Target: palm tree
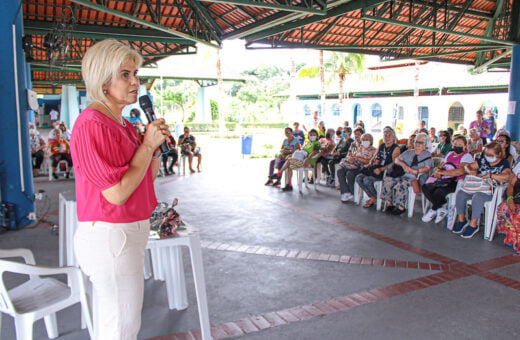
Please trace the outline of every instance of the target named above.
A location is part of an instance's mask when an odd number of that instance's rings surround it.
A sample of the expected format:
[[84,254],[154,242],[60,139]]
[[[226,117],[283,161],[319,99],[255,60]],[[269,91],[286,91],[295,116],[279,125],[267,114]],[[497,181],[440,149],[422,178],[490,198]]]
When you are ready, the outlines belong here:
[[299,77],[306,77],[313,78],[320,74],[322,111],[324,109],[325,97],[325,73],[329,74],[328,81],[335,79],[337,79],[339,83],[339,99],[341,112],[343,112],[344,90],[344,84],[348,75],[356,73],[361,73],[363,70],[364,55],[360,54],[346,53],[340,53],[332,52],[324,64],[324,58],[323,51],[320,49],[320,66],[318,67],[311,66],[302,68],[299,73]]
[[347,53],[340,53],[332,52],[331,56],[328,59],[324,66],[326,70],[333,74],[335,78],[337,77],[339,84],[339,97],[340,109],[342,113],[344,110],[343,106],[344,94],[345,94],[344,89],[345,81],[348,75],[355,73],[359,73],[363,71],[363,64],[365,56],[361,54]]

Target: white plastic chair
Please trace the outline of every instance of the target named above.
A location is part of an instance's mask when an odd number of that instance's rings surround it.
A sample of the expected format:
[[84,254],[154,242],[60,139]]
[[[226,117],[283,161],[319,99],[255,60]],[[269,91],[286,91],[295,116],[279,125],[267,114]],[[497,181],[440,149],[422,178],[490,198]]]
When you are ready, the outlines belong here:
[[[16,336],[18,340],[33,339],[33,323],[43,317],[49,338],[53,339],[59,337],[55,313],[70,306],[80,302],[89,333],[92,337],[92,322],[89,316],[87,299],[81,273],[78,268],[70,267],[54,268],[35,266],[34,256],[29,249],[14,249],[10,250],[0,250],[0,258],[22,257],[25,263],[14,262],[0,259],[0,274],[2,278],[0,282],[0,312],[8,314],[14,318],[16,330]],[[4,272],[29,275],[29,280],[14,288],[7,290],[3,281]],[[57,275],[66,273],[68,284],[63,283],[53,278],[41,278],[40,275]]]
[[[376,181],[374,183],[374,187],[377,193],[376,208],[377,211],[379,211],[383,208],[383,203],[381,198],[381,194],[382,190],[383,180],[386,176],[386,169],[383,175],[382,180]],[[354,201],[357,205],[362,204],[365,200],[366,196],[368,200],[368,198],[366,194],[360,187],[358,183],[356,181],[354,188]]]
[[308,188],[308,172],[310,171],[313,177],[313,185],[315,190],[316,190],[317,184],[317,180],[313,168],[306,168],[300,167],[302,168],[298,168],[294,171],[296,171],[297,180],[299,192],[302,193],[302,189],[303,183],[304,181],[305,183],[306,188]]

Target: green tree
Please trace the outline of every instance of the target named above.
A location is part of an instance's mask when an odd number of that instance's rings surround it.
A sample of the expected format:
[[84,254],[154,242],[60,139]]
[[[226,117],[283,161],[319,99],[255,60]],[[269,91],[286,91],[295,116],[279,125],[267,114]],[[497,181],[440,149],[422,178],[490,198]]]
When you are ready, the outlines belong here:
[[340,109],[343,111],[343,104],[345,92],[344,89],[345,82],[348,76],[355,73],[359,73],[363,72],[364,55],[360,54],[332,52],[327,58],[325,62],[324,61],[323,51],[320,51],[320,66],[311,66],[300,69],[299,77],[305,77],[314,78],[320,76],[321,99],[324,103],[325,91],[325,74],[328,74],[328,81],[338,80]]
[[330,72],[332,72],[337,79],[339,83],[339,98],[340,108],[343,112],[344,88],[344,84],[346,79],[348,75],[355,73],[361,73],[363,70],[364,55],[360,54],[346,53],[339,53],[333,52],[324,65],[324,68]]

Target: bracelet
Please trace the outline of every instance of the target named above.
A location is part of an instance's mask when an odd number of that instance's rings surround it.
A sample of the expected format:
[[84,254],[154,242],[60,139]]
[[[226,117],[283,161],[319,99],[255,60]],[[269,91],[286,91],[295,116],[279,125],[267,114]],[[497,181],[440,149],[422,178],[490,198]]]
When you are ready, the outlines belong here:
[[510,199],[514,199],[514,197],[513,196],[509,196],[506,200],[506,202],[509,202]]

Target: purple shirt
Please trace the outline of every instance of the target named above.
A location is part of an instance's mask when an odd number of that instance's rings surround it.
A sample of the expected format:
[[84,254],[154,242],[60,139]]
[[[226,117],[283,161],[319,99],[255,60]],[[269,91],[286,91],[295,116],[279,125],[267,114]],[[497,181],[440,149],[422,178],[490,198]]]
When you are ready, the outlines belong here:
[[472,122],[471,122],[469,126],[469,129],[475,128],[476,129],[479,131],[481,139],[482,138],[487,138],[487,134],[486,130],[489,129],[490,129],[489,123],[488,122],[484,120],[481,122],[480,123],[476,120]]

